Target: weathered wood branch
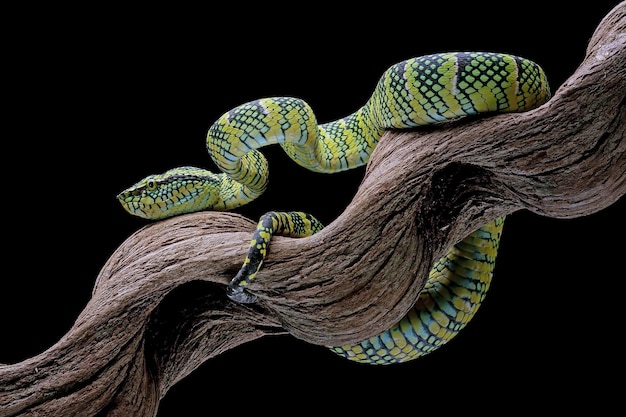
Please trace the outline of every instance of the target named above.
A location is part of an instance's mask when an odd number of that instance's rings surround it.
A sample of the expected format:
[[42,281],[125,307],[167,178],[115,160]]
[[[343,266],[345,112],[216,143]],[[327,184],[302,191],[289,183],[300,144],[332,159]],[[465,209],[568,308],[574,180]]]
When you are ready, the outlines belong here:
[[45,416],[153,416],[166,391],[208,359],[243,343],[269,334],[286,333],[315,344],[341,344],[361,340],[388,328],[412,306],[434,259],[442,255],[449,246],[494,217],[525,209],[550,217],[569,218],[589,215],[610,205],[626,193],[626,2],[621,3],[604,19],[591,40],[583,63],[547,104],[529,113],[500,115],[412,131],[387,133],[374,153],[357,194],[342,215],[315,236],[304,239],[275,238],[268,261],[250,288],[262,301],[256,306],[237,305],[225,298],[224,287],[240,266],[255,222],[235,214],[207,212],[178,217],[146,226],[127,239],[109,259],[98,278],[90,301],[67,334],[47,351],[17,364],[0,365],[0,416],[32,415]]

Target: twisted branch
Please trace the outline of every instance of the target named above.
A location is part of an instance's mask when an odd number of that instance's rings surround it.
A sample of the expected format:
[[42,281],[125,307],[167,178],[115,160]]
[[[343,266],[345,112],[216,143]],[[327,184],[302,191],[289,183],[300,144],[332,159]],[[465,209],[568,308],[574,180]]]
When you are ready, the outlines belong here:
[[417,298],[433,260],[443,255],[448,247],[494,217],[525,209],[549,217],[570,218],[592,214],[612,204],[626,193],[626,2],[622,2],[611,11],[596,30],[583,63],[547,104],[531,112],[476,119],[412,131],[388,132],[374,152],[359,190],[346,210],[320,233],[305,239],[275,238],[266,264],[249,289],[262,300],[255,306],[236,305],[225,297],[224,288],[241,264],[255,223],[236,214],[207,212],[185,215],[146,226],[122,243],[103,268],[97,280],[91,300],[66,335],[45,352],[17,364],[0,365],[0,416],[32,415],[45,416],[153,416],[166,391],[208,359],[245,342],[271,334],[287,333],[314,344],[335,345],[359,341],[385,330],[405,314]]

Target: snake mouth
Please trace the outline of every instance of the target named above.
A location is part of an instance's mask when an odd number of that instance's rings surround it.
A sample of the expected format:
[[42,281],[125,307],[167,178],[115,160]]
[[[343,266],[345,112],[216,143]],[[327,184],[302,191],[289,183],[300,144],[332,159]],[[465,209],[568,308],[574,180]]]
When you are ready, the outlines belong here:
[[163,217],[159,212],[154,204],[146,204],[140,200],[141,198],[132,195],[128,195],[124,193],[119,193],[117,198],[121,205],[123,209],[131,215],[146,219],[150,219],[155,220]]

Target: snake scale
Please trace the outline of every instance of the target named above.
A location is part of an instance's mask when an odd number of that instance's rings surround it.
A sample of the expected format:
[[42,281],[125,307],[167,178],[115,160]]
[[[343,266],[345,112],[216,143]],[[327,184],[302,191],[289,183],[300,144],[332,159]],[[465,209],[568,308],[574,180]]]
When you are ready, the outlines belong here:
[[[222,172],[214,173],[197,167],[178,167],[158,175],[150,175],[119,194],[117,198],[130,214],[154,220],[201,210],[230,210],[252,201],[264,192],[268,183],[268,163],[257,148],[278,143],[290,158],[307,169],[322,173],[333,173],[357,167],[367,163],[372,152],[385,131],[389,129],[407,129],[480,113],[525,111],[539,106],[551,97],[545,73],[537,64],[527,59],[507,54],[486,52],[451,52],[427,55],[406,60],[391,66],[384,72],[367,102],[355,112],[343,118],[318,125],[314,112],[304,100],[292,97],[263,98],[240,105],[223,114],[208,130],[206,145],[211,158]],[[365,363],[386,364],[407,361],[431,352],[451,339],[468,323],[479,307],[490,285],[504,219],[500,217],[483,226],[452,247],[432,268],[428,280],[415,305],[396,325],[376,336],[352,345],[328,348],[334,352],[351,360]],[[239,302],[254,302],[257,298],[245,289],[263,263],[272,235],[307,237],[322,229],[322,224],[308,213],[294,212],[270,212],[261,217],[253,234],[249,251],[240,270],[228,287],[228,297]]]

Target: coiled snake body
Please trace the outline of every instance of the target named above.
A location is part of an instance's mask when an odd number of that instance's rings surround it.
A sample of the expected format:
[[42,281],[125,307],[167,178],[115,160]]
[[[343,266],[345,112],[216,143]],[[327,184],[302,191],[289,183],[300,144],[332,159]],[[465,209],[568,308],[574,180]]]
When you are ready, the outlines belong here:
[[[417,57],[393,65],[383,74],[369,100],[360,109],[344,118],[319,125],[311,108],[301,99],[290,97],[265,98],[240,105],[221,116],[210,128],[207,135],[207,149],[212,159],[223,173],[218,174],[196,167],[175,168],[162,174],[148,176],[118,195],[118,199],[129,213],[148,219],[159,219],[200,210],[228,210],[250,202],[263,193],[268,183],[268,168],[266,160],[257,148],[278,143],[295,162],[308,169],[322,173],[333,173],[364,165],[386,129],[405,129],[480,113],[525,111],[537,107],[549,99],[550,93],[545,74],[537,64],[526,59],[506,54],[481,52],[452,52]],[[330,348],[336,353],[359,362],[383,364],[406,361],[429,353],[455,336],[474,315],[489,288],[504,219],[500,217],[480,228],[455,245],[432,268],[427,282],[416,304],[399,323],[379,335],[353,345]],[[273,234],[295,237],[311,236],[323,227],[313,216],[300,212],[269,212],[261,218],[253,234],[250,249],[239,272],[230,283],[228,295],[237,302],[254,302],[257,298],[245,289],[261,267]]]

